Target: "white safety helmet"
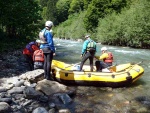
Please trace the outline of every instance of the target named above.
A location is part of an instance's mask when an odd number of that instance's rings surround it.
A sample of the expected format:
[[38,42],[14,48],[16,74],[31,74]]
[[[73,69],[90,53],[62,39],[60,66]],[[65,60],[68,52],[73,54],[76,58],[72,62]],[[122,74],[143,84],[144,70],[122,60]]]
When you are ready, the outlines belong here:
[[90,36],[91,35],[86,35],[85,38],[89,38]]
[[101,50],[102,51],[106,51],[108,49],[106,47],[102,47]]
[[45,26],[48,27],[52,27],[53,26],[53,22],[51,21],[46,21]]

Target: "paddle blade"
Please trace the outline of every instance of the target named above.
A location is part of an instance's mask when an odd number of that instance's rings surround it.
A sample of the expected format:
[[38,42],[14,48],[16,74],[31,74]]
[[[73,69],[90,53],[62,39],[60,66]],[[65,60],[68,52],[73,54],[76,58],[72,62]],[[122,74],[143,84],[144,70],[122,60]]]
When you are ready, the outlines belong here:
[[108,69],[112,72],[116,72],[116,64],[115,66],[112,66]]

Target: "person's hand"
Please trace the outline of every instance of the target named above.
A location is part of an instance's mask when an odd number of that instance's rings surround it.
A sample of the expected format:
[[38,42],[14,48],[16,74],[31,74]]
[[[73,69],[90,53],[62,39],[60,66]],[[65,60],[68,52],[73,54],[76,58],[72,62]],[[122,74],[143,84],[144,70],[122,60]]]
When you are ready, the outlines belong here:
[[53,56],[56,56],[56,53],[53,53]]
[[94,57],[94,60],[96,60],[98,59]]
[[80,57],[81,57],[82,59],[83,55],[82,53]]

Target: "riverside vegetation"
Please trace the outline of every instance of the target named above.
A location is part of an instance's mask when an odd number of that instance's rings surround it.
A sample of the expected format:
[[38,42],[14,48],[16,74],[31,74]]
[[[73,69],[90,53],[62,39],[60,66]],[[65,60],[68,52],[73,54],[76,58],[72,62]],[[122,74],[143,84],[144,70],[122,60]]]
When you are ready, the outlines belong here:
[[[53,27],[54,35],[55,37],[76,39],[83,38],[85,34],[89,33],[95,41],[100,42],[107,45],[126,46],[137,48],[150,48],[150,15],[150,4],[149,0],[82,0],[38,0],[26,1],[22,0],[18,1],[10,1],[6,4],[5,0],[1,0],[0,3],[1,14],[0,23],[0,51],[5,51],[14,48],[14,49],[25,46],[25,44],[31,40],[38,38],[39,30],[43,28],[43,24],[44,24],[46,20],[50,20],[54,22],[55,27]],[[10,8],[5,7],[6,5]]]

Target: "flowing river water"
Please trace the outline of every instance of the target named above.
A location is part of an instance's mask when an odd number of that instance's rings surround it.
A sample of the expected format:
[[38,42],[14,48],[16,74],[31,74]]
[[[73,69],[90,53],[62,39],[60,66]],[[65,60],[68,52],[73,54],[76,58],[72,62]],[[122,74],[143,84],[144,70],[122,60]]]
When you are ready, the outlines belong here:
[[[130,86],[128,87],[117,88],[103,87],[97,87],[87,86],[89,87],[83,86],[72,86],[77,88],[76,97],[74,98],[74,102],[69,105],[66,106],[70,108],[73,113],[150,113],[150,50],[144,49],[136,49],[125,47],[110,46],[106,46],[114,55],[114,64],[119,64],[132,62],[137,63],[143,61],[140,65],[145,69],[144,73],[142,77]],[[56,56],[53,58],[61,61],[72,64],[73,63],[77,63],[81,61],[80,54],[81,56],[81,51],[83,42],[79,42],[75,41],[58,39],[54,39],[55,44],[56,48]],[[105,45],[97,44],[98,50],[97,55],[100,55],[100,48]]]

